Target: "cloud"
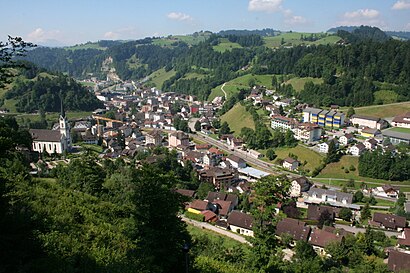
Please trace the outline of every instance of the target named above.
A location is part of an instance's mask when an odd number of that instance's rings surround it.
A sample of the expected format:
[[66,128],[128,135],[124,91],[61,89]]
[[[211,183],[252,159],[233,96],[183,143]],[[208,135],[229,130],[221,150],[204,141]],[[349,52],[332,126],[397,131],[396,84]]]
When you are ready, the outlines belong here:
[[131,39],[136,39],[141,37],[143,35],[134,27],[126,27],[120,29],[108,31],[104,33],[103,37],[105,38],[103,39],[115,40],[124,39],[122,40]]
[[184,13],[178,12],[172,12],[168,14],[167,13],[167,17],[172,20],[181,21],[191,21],[194,19],[191,16]]
[[46,31],[41,28],[38,28],[28,34],[27,36],[27,40],[31,42],[40,43],[49,40],[53,40],[58,39],[61,33],[59,30],[54,30]]
[[119,35],[118,33],[111,31],[109,31],[104,34],[104,38],[112,40],[118,39]]
[[340,22],[337,23],[340,25],[376,25],[381,27],[385,26],[385,22],[384,22],[380,19],[381,15],[379,11],[374,9],[357,9],[359,10],[344,13],[343,18]]
[[305,24],[309,21],[307,19],[301,16],[291,16],[286,19],[285,18],[285,23],[291,25]]
[[398,0],[392,7],[393,10],[401,10],[410,9],[410,2],[403,0]]
[[380,15],[379,11],[372,9],[359,9],[359,10],[351,12],[346,12],[343,16],[347,19],[372,19],[377,17]]
[[268,13],[280,11],[282,10],[281,3],[282,5],[282,0],[249,0],[248,9],[249,11],[253,11],[260,12],[258,11],[264,12],[268,12]]

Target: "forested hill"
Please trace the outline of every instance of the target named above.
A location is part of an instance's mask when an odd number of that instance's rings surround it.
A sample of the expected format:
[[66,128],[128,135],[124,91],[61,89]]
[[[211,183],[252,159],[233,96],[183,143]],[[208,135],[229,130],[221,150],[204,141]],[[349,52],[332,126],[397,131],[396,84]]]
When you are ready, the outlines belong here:
[[[170,36],[162,38],[151,38],[119,44],[104,50],[95,50],[95,57],[90,57],[88,64],[85,57],[78,57],[85,62],[77,67],[69,65],[76,59],[76,54],[84,56],[80,49],[73,51],[79,53],[63,53],[71,55],[72,61],[66,58],[67,68],[62,65],[57,70],[65,73],[68,68],[78,69],[73,75],[84,75],[88,68],[93,68],[96,74],[100,73],[103,61],[111,57],[110,69],[115,69],[122,80],[135,80],[148,79],[147,84],[154,85],[164,90],[195,95],[204,100],[208,98],[212,89],[228,81],[247,74],[258,75],[271,74],[292,75],[296,77],[323,78],[323,84],[309,84],[302,88],[302,92],[293,92],[300,100],[319,106],[328,106],[333,103],[343,106],[359,106],[384,103],[379,94],[390,96],[394,102],[410,100],[410,42],[391,39],[381,29],[370,27],[360,27],[352,32],[340,32],[340,36],[323,33],[298,33],[290,32],[267,37],[252,33],[248,35],[236,35],[226,32],[223,36],[204,32],[189,36]],[[47,61],[41,61],[38,65],[47,67]],[[41,57],[46,60],[52,56],[46,54]],[[37,54],[35,49],[27,55],[32,58],[31,54]],[[56,55],[56,59],[63,58]]]
[[[393,38],[397,38],[406,40],[410,40],[410,32],[404,31],[384,31],[385,34]],[[336,33],[341,30],[344,31],[350,32],[351,33],[360,28],[360,26],[338,26],[340,27],[335,27],[328,30],[326,31],[329,33]]]
[[60,93],[63,98],[64,105],[67,110],[78,111],[90,111],[103,106],[103,104],[90,92],[86,88],[82,86],[73,79],[60,73],[51,73],[32,64],[27,63],[25,69],[22,68],[18,70],[18,74],[11,85],[12,87],[4,94],[4,99],[16,101],[16,110],[19,112],[33,112],[41,109],[50,112],[56,112],[60,111]]

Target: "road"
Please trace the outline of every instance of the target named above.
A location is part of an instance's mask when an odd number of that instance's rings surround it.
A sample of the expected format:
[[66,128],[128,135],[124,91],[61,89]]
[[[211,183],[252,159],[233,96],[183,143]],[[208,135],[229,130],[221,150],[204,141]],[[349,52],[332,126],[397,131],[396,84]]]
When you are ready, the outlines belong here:
[[224,88],[226,84],[226,81],[221,87],[221,91],[223,92],[225,97],[225,102],[227,99],[227,95],[224,89]]
[[[335,228],[342,229],[353,233],[356,234],[360,232],[363,233],[365,233],[366,229],[364,228],[358,228],[344,225],[336,224],[335,223]],[[392,236],[396,236],[396,237],[401,234],[400,232],[388,231],[382,231],[384,232],[386,236],[390,237]]]
[[279,174],[279,172],[275,172],[271,169],[276,167],[274,164],[262,161],[263,160],[258,159],[248,156],[246,152],[237,150],[232,151],[228,145],[201,133],[196,133],[198,134],[191,134],[191,138],[192,137],[199,140],[200,141],[204,141],[208,143],[209,144],[213,145],[222,150],[226,151],[231,154],[233,154],[243,159],[249,164],[253,165],[259,168],[259,169],[272,174]]
[[193,220],[187,218],[183,216],[181,216],[182,221],[183,221],[188,224],[204,229],[210,230],[217,233],[231,238],[242,243],[245,243],[251,245],[245,238],[232,232],[219,228],[216,227],[208,223],[204,222],[200,222]]

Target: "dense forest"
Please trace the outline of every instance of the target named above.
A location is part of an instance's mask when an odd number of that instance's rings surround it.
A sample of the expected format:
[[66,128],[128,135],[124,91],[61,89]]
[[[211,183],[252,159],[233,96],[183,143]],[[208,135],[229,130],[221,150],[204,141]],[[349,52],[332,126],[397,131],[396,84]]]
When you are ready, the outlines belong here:
[[19,74],[13,82],[13,87],[5,93],[5,99],[13,99],[17,101],[16,106],[17,111],[22,112],[33,112],[39,110],[54,112],[60,111],[61,104],[60,99],[62,98],[66,109],[74,111],[91,111],[104,105],[90,92],[86,88],[82,86],[73,79],[60,73],[51,73],[39,68],[29,63],[25,63],[23,68],[19,68]]

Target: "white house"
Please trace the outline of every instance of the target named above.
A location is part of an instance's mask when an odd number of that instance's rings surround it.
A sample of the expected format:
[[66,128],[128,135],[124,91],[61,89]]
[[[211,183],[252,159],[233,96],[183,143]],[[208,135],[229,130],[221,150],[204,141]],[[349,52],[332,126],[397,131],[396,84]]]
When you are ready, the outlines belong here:
[[313,123],[309,123],[305,122],[305,123],[300,124],[295,128],[292,130],[296,139],[299,140],[310,143],[313,142],[320,140],[321,135],[322,131],[321,127]]
[[246,162],[241,158],[232,154],[227,157],[226,160],[230,162],[232,166],[233,167],[237,169],[240,168],[246,168]]
[[297,197],[301,195],[303,191],[304,192],[307,192],[310,188],[312,184],[310,182],[306,177],[301,177],[294,179],[291,183],[290,196],[293,197]]
[[227,219],[228,225],[229,223],[229,227],[233,232],[243,234],[241,235],[249,236],[253,237],[254,236],[252,228],[253,228],[253,219],[251,215],[237,211],[233,210],[229,215]]
[[354,136],[351,134],[346,134],[342,136],[339,139],[339,143],[345,146],[347,145],[354,140]]
[[349,148],[349,152],[354,156],[360,156],[366,149],[365,145],[363,143],[359,143]]
[[289,171],[293,171],[296,170],[299,166],[299,162],[296,160],[292,158],[288,157],[283,160],[283,162],[282,166],[285,168],[291,170]]
[[324,153],[328,153],[329,147],[331,141],[335,141],[334,142],[337,148],[338,144],[338,142],[337,142],[333,139],[332,139],[326,142],[321,143],[317,146],[319,146],[319,152]]
[[376,139],[372,138],[368,139],[366,139],[364,143],[364,145],[366,148],[366,149],[370,150],[374,150],[377,146],[378,145],[378,141]]

